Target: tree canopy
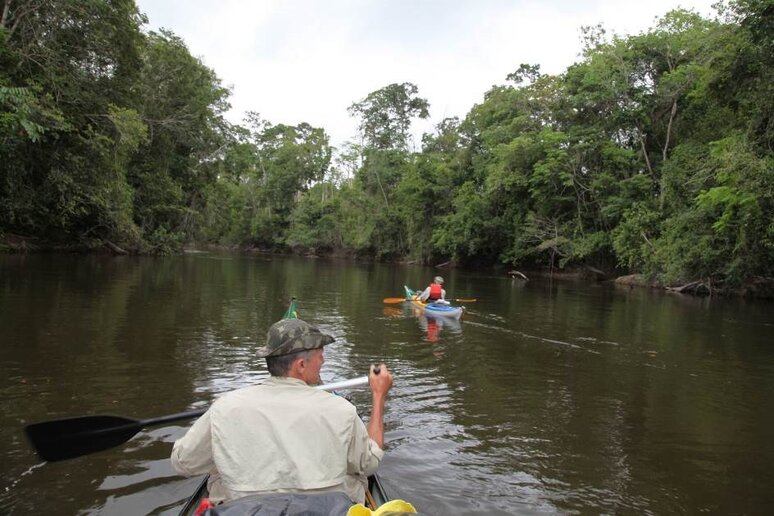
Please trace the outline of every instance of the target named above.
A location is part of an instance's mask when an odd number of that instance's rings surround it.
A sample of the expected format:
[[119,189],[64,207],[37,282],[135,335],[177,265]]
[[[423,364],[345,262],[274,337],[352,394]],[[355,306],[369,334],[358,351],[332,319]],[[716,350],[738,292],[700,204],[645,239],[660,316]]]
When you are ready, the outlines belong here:
[[355,101],[347,111],[357,120],[361,139],[333,149],[324,128],[271,122],[249,112],[243,127],[225,121],[229,93],[215,73],[190,54],[184,41],[170,32],[143,32],[144,18],[132,0],[4,1],[0,34],[0,234],[72,248],[110,247],[114,252],[175,252],[188,243],[253,246],[269,249],[344,253],[430,262],[449,261],[543,268],[590,266],[618,272],[637,272],[668,283],[693,281],[732,286],[774,275],[774,49],[772,45],[774,7],[766,0],[740,0],[720,5],[714,20],[680,9],[665,14],[650,30],[631,36],[608,35],[601,26],[584,28],[584,50],[580,59],[560,75],[541,74],[539,64],[520,64],[463,117],[444,120],[418,144],[412,140],[412,121],[429,117],[431,104],[413,83],[390,84]]

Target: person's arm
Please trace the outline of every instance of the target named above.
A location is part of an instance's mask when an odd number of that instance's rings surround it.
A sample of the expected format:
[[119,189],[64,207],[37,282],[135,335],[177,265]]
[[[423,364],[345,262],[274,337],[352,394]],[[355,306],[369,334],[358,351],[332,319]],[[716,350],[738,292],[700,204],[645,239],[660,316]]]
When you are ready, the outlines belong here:
[[423,302],[427,301],[428,297],[429,299],[430,291],[430,287],[428,286],[422,293],[419,297],[419,300]]
[[446,293],[445,289],[442,289],[442,294],[441,299],[445,300]]
[[369,376],[369,382],[372,394],[372,411],[367,428],[369,436],[380,448],[384,449],[384,431],[383,420],[386,397],[393,383],[393,378],[385,364],[381,364],[379,374],[374,374],[374,367],[372,364]]
[[207,473],[214,468],[214,461],[212,455],[212,442],[210,422],[210,413],[208,409],[194,424],[183,437],[175,442],[173,448],[171,456],[171,463],[174,470],[179,474],[185,476],[192,476]]

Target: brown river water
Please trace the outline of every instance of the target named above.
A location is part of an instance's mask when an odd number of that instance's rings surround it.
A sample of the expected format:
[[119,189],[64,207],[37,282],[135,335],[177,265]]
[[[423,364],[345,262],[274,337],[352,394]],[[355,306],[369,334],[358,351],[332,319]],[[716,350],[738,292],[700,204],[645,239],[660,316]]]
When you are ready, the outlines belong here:
[[[733,299],[701,299],[612,285],[541,279],[522,282],[488,271],[442,269],[449,298],[472,298],[460,323],[427,319],[402,304],[384,304],[383,298],[401,296],[404,284],[421,289],[439,271],[416,266],[194,252],[178,257],[152,258],[57,255],[0,256],[0,512],[7,514],[175,515],[199,480],[176,477],[168,461],[172,443],[186,431],[188,420],[146,429],[122,446],[65,462],[43,463],[22,434],[25,424],[66,416],[108,414],[144,419],[205,407],[220,393],[266,379],[265,363],[254,354],[270,325],[281,317],[291,296],[297,296],[299,316],[337,337],[326,351],[323,380],[332,381],[364,375],[369,363],[384,361],[396,376],[386,411],[387,453],[379,472],[390,495],[412,502],[423,515],[578,514],[765,514],[774,506],[774,302]],[[368,392],[360,389],[349,396],[365,415],[370,412]]]

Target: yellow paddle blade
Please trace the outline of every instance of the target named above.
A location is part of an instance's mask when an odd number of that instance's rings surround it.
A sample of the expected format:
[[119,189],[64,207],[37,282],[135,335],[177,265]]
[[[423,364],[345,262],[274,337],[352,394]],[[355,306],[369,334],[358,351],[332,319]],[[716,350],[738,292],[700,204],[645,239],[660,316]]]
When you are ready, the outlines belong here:
[[476,299],[469,299],[457,298],[453,298],[455,299],[451,299],[451,301],[462,302],[475,302],[478,300]]
[[347,511],[347,516],[379,516],[396,513],[418,513],[412,504],[403,500],[392,500],[380,506],[377,510],[373,511],[370,510],[361,504],[354,505]]
[[402,303],[406,301],[406,299],[404,298],[399,298],[396,297],[392,298],[385,298],[382,302],[389,304],[393,304]]

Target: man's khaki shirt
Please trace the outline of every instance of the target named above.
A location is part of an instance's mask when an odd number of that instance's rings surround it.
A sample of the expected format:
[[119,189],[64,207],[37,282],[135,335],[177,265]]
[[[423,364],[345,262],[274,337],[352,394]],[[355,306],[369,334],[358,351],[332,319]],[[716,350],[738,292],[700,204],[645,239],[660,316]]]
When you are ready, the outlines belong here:
[[384,452],[370,437],[354,406],[342,397],[309,386],[299,379],[271,377],[262,384],[230,392],[217,399],[206,413],[197,420],[184,437],[175,442],[171,458],[172,466],[178,474],[189,476],[210,473],[210,497],[214,502],[226,501],[254,494],[343,491],[355,502],[363,503],[367,486],[367,476],[375,472]]

